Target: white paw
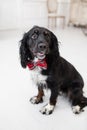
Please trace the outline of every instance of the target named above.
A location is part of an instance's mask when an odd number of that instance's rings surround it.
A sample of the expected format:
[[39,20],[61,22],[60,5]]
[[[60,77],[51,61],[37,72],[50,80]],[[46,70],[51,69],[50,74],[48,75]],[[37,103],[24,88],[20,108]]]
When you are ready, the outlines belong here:
[[33,96],[30,100],[30,101],[32,104],[36,104],[37,100],[37,99],[36,95],[34,98]]
[[47,105],[43,107],[40,111],[43,115],[44,114],[48,115],[52,113],[54,109],[54,105],[47,104]]
[[36,104],[44,102],[43,101],[43,99],[41,98],[37,98],[39,97],[35,96],[31,98],[30,101],[32,104]]
[[81,109],[79,105],[74,106],[72,107],[73,113],[78,114],[81,112]]

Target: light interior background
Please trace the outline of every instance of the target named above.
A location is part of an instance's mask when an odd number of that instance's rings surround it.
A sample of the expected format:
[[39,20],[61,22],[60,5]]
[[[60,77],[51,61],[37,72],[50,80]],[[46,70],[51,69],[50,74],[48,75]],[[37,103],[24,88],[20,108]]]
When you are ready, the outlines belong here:
[[[47,11],[46,0],[0,0],[0,130],[56,130],[87,130],[87,108],[85,108],[85,111],[78,115],[73,114],[70,104],[67,98],[65,97],[60,96],[58,97],[58,101],[55,109],[52,115],[46,116],[47,115],[42,115],[39,111],[42,107],[48,103],[49,96],[50,94],[49,89],[46,93],[46,97],[44,99],[44,103],[37,105],[32,105],[29,101],[29,99],[37,94],[37,87],[32,83],[30,75],[28,69],[22,69],[21,64],[20,66],[19,51],[20,41],[25,31],[26,32],[27,31],[35,25],[43,26],[48,28],[48,22]],[[58,13],[64,15],[66,18],[64,30],[62,27],[62,23],[58,19],[57,23],[57,27],[52,29],[51,27],[51,29],[55,34],[60,42],[59,47],[61,56],[65,58],[74,65],[83,77],[85,85],[84,86],[84,95],[87,96],[87,36],[84,35],[83,30],[82,28],[76,28],[72,26],[68,26],[69,19],[70,15],[70,0],[59,0],[58,3]]]

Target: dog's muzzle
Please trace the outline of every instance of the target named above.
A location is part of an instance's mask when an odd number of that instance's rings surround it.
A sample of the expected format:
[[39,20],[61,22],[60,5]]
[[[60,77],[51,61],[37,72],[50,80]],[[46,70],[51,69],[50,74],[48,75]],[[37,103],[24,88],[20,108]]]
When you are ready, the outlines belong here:
[[47,47],[48,46],[44,43],[40,43],[39,45],[38,43],[38,49],[41,53],[42,52],[46,51]]
[[39,43],[37,47],[38,51],[37,54],[37,58],[40,59],[44,59],[46,54],[47,54],[48,47],[47,47],[46,43]]

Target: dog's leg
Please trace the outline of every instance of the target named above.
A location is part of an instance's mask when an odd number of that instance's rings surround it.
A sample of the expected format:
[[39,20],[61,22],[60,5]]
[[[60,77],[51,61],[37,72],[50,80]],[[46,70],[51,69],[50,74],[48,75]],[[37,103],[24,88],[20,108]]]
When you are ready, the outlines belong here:
[[43,98],[44,94],[43,89],[40,87],[38,87],[38,95],[31,98],[30,101],[32,104],[36,104],[41,103],[43,102]]
[[58,95],[58,91],[57,93],[55,89],[52,89],[51,92],[50,100],[48,104],[43,107],[40,111],[42,114],[46,114],[47,115],[52,114],[53,111],[56,104],[57,99]]
[[72,99],[72,107],[73,113],[78,114],[80,114],[78,113],[85,111],[83,109],[86,105],[87,107],[87,98],[83,96],[79,98],[74,99],[76,98]]
[[80,87],[77,87],[73,88],[73,89],[69,91],[69,96],[72,103],[72,107],[73,113],[78,114],[83,111],[85,111],[83,109],[86,105],[87,107],[87,98],[83,96],[83,92],[81,88]]

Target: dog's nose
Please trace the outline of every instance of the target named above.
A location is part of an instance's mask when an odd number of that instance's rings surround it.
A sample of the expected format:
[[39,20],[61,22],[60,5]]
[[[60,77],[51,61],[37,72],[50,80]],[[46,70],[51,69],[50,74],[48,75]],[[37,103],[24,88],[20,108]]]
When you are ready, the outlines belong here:
[[38,49],[40,49],[42,51],[46,49],[46,44],[45,43],[41,43],[38,45]]

